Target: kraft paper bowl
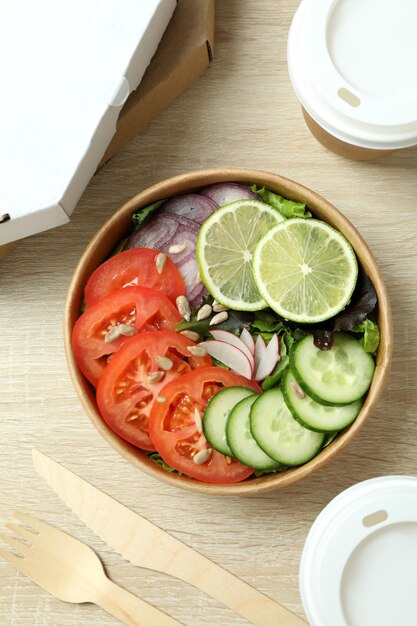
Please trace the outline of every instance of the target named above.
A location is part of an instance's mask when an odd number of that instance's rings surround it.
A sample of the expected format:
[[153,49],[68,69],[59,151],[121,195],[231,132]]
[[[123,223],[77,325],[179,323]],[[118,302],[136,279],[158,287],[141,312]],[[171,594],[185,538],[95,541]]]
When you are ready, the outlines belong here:
[[[330,203],[309,189],[293,181],[275,174],[247,169],[215,169],[187,173],[161,182],[143,191],[124,204],[102,227],[92,239],[81,258],[70,283],[65,309],[65,348],[70,374],[77,393],[86,413],[103,438],[128,461],[142,471],[173,486],[200,493],[218,495],[252,495],[275,490],[289,485],[308,476],[325,465],[341,452],[360,430],[376,405],[388,376],[392,353],[392,317],[387,291],[380,271],[373,256],[361,236],[349,221]],[[187,477],[169,473],[139,450],[121,439],[108,428],[101,418],[96,405],[94,390],[78,369],[71,346],[71,335],[73,327],[79,315],[85,285],[93,270],[108,257],[117,243],[132,231],[131,213],[160,199],[197,190],[213,183],[231,181],[247,184],[256,183],[295,201],[306,203],[315,216],[327,222],[345,235],[352,245],[363,268],[374,284],[378,297],[378,319],[381,332],[381,340],[373,381],[361,411],[355,422],[314,458],[304,465],[279,473],[249,479],[241,483],[230,485],[215,485],[203,483]]]

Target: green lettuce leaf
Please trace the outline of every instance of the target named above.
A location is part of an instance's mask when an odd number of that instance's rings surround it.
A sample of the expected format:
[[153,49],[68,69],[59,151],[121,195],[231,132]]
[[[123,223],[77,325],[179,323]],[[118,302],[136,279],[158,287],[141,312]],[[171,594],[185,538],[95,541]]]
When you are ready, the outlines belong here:
[[120,241],[118,245],[113,249],[110,255],[110,257],[112,257],[118,254],[123,251],[123,250],[128,238],[124,238],[124,239]]
[[265,391],[274,387],[278,385],[283,375],[287,369],[289,365],[289,357],[286,355],[280,358],[280,360],[271,374],[265,378],[261,385],[262,390]]
[[261,334],[264,339],[268,340],[275,334],[286,331],[286,326],[282,319],[280,318],[273,312],[268,310],[262,310],[255,313],[255,319],[251,323],[251,331],[255,334]]
[[292,344],[293,340],[291,333],[288,330],[284,335],[280,337],[280,359],[271,374],[265,378],[261,384],[261,388],[265,391],[274,387],[278,385],[284,373],[287,369],[289,365],[289,349]]
[[150,454],[149,457],[151,459],[156,463],[160,465],[167,471],[171,473],[176,473],[180,474],[180,472],[178,472],[163,460],[159,453],[155,452]]
[[150,205],[141,209],[137,212],[132,215],[132,219],[134,226],[134,230],[139,230],[161,206],[167,200],[161,200],[157,201]]
[[311,212],[306,209],[306,205],[302,203],[297,203],[287,199],[266,189],[265,187],[259,188],[255,185],[252,185],[251,190],[258,194],[263,202],[269,205],[278,211],[286,218],[311,218],[312,216]]
[[290,466],[280,464],[273,470],[256,470],[254,474],[254,477],[259,477],[264,475],[273,474],[286,471],[289,467]]
[[214,366],[217,366],[225,369],[230,370],[230,368],[222,362],[219,360],[213,357],[211,357],[212,361]]
[[332,442],[336,437],[339,433],[339,431],[335,432],[326,434],[323,444],[321,449],[323,449],[332,443]]
[[372,354],[375,354],[378,348],[380,341],[380,333],[378,325],[375,322],[368,318],[367,318],[352,328],[351,332],[360,334],[364,335],[360,338],[360,342],[363,346],[365,351]]

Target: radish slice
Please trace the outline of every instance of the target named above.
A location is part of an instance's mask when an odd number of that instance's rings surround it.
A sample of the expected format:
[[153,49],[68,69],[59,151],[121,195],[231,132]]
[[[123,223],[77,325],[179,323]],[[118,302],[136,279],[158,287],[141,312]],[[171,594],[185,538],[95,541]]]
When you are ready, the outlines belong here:
[[254,358],[255,372],[256,372],[259,366],[261,360],[266,350],[266,344],[264,340],[261,335],[258,335],[255,345],[255,353]]
[[217,183],[204,188],[200,193],[210,198],[220,207],[232,203],[236,201],[245,199],[260,200],[259,196],[247,187],[236,183]]
[[243,342],[249,349],[253,356],[255,355],[255,343],[253,338],[249,331],[245,328],[244,328],[241,333],[240,338]]
[[210,334],[212,335],[215,340],[222,341],[236,347],[243,352],[248,359],[251,365],[252,373],[253,375],[254,367],[254,357],[252,353],[244,342],[238,337],[234,334],[228,331],[222,330],[210,330]]
[[260,381],[266,378],[274,369],[280,358],[279,349],[279,343],[277,335],[273,335],[268,344],[257,368],[255,373],[254,380],[256,381]]
[[220,361],[225,365],[235,372],[242,375],[250,380],[252,377],[252,369],[249,360],[244,353],[235,346],[225,342],[216,340],[208,340],[198,344],[206,349],[209,355]]

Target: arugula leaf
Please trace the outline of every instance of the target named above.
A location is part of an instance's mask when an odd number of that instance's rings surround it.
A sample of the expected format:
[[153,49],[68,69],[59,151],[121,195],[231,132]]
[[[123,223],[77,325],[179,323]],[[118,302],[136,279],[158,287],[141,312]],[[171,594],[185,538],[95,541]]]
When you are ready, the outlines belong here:
[[259,195],[262,201],[278,211],[286,218],[311,218],[312,216],[311,212],[306,209],[306,204],[294,202],[285,198],[266,189],[265,187],[259,188],[254,184],[250,189]]
[[134,226],[134,230],[138,230],[143,227],[150,218],[167,200],[161,200],[157,201],[150,205],[141,209],[137,212],[132,215],[132,219]]
[[360,342],[364,348],[365,351],[372,354],[376,354],[380,341],[380,333],[378,325],[373,321],[369,318],[367,318],[352,328],[350,332],[357,333],[363,333],[363,335],[360,339]]

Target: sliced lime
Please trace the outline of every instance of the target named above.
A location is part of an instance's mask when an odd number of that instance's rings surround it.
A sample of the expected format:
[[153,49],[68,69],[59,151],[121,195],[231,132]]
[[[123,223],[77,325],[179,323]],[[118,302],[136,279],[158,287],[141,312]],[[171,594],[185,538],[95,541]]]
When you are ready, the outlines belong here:
[[255,281],[261,295],[271,308],[284,318],[301,323],[315,323],[329,319],[342,310],[350,300],[357,281],[358,267],[355,254],[350,244],[343,235],[324,222],[318,220],[290,219],[283,222],[271,230],[259,243],[254,253],[253,268]]
[[284,219],[279,212],[264,203],[254,200],[241,200],[225,206],[214,212],[203,224],[198,235],[196,251],[200,275],[204,284],[213,297],[219,302],[233,309],[250,311],[262,309],[267,306],[260,294],[255,283],[252,271],[252,258],[254,249],[263,236]]

